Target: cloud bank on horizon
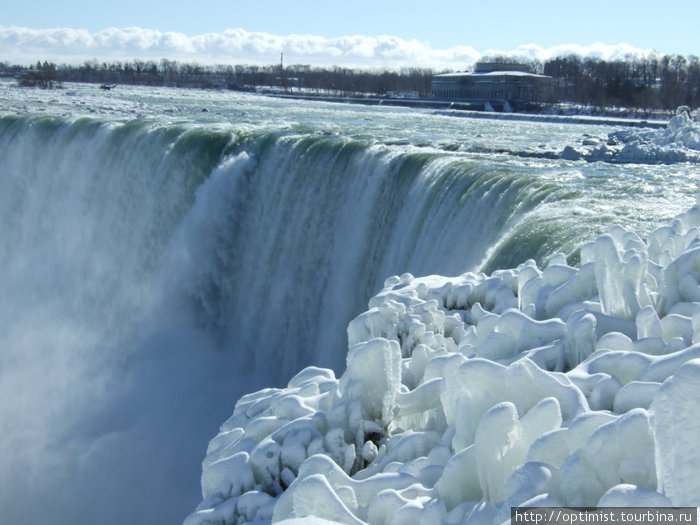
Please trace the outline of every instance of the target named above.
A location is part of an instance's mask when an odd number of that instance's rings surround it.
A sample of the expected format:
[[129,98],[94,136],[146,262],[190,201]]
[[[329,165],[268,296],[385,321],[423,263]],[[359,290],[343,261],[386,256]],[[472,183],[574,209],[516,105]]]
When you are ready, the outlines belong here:
[[99,61],[150,60],[168,59],[209,64],[276,64],[283,52],[286,64],[308,64],[316,66],[336,66],[367,68],[429,67],[435,69],[459,70],[471,65],[486,55],[503,54],[541,60],[573,54],[610,60],[631,55],[648,55],[656,52],[649,49],[642,49],[623,43],[613,45],[596,43],[586,46],[575,44],[564,44],[547,48],[534,44],[521,45],[514,49],[487,49],[480,52],[471,46],[460,46],[437,50],[426,43],[394,36],[365,36],[359,35],[330,38],[319,36],[295,34],[283,36],[240,29],[229,29],[220,33],[209,33],[191,36],[176,32],[168,32],[138,27],[112,28],[96,32],[71,28],[36,29],[13,26],[0,26],[0,60],[8,63],[31,64],[38,60],[47,60],[59,63],[77,64],[94,59]]

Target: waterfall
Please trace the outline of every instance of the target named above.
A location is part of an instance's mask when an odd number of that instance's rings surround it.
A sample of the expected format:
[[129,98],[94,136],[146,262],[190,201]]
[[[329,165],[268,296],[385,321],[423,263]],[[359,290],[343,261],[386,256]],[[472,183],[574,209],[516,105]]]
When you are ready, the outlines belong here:
[[[183,517],[197,502],[201,451],[239,394],[272,384],[280,385],[308,364],[344,369],[347,325],[391,274],[452,274],[518,263],[528,257],[542,258],[571,241],[570,233],[527,235],[541,224],[538,214],[570,197],[537,172],[411,145],[392,145],[323,133],[264,132],[226,126],[182,125],[151,120],[112,122],[89,118],[5,117],[0,120],[0,327],[0,427],[4,429],[0,484],[7,488],[0,501],[14,523],[38,516],[42,510],[19,492],[31,486],[39,498],[66,493],[54,517],[58,523],[79,520],[156,523],[170,516]],[[132,504],[147,493],[154,503],[146,510]],[[102,516],[102,508],[121,509],[109,517]]]

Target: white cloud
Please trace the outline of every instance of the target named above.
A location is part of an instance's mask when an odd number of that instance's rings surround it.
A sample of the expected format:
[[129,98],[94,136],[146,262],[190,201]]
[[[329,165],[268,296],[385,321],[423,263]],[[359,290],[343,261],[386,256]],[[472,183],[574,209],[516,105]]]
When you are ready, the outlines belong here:
[[564,44],[545,49],[535,44],[522,45],[506,54],[519,55],[534,59],[545,60],[561,56],[578,55],[584,57],[591,57],[606,60],[624,59],[629,56],[646,56],[657,53],[653,50],[636,48],[630,45],[622,43],[614,45],[609,45],[601,43],[594,43],[588,46],[583,46],[576,44]]
[[621,58],[630,54],[649,54],[653,51],[637,49],[626,44],[609,45],[598,43],[587,46],[565,44],[545,49],[535,44],[523,45],[514,50],[487,50],[482,53],[470,46],[459,46],[447,49],[435,49],[426,43],[393,36],[347,36],[332,38],[310,35],[291,35],[283,36],[237,29],[191,36],[180,33],[133,27],[108,29],[94,33],[81,29],[62,28],[44,29],[0,26],[0,60],[12,63],[30,64],[38,60],[77,64],[89,60],[108,61],[138,59],[157,60],[164,58],[213,64],[275,64],[283,51],[286,63],[372,68],[429,67],[435,69],[461,70],[472,64],[484,55],[497,54],[517,55],[543,60],[557,56],[575,54],[606,59]]

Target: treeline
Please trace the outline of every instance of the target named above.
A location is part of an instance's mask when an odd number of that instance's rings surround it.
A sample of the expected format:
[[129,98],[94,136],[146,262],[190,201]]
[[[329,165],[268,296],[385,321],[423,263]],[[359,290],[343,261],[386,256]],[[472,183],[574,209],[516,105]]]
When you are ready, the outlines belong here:
[[44,63],[38,62],[35,68],[30,69],[26,71],[22,70],[19,76],[19,85],[26,87],[38,87],[46,89],[51,88],[60,87],[61,83],[58,77],[56,65],[45,61]]
[[[414,96],[431,97],[431,80],[436,71],[422,68],[406,68],[396,71],[359,70],[340,67],[323,68],[304,65],[227,65],[209,66],[164,59],[158,62],[137,60],[112,63],[89,61],[77,66],[37,62],[33,67],[13,66],[0,62],[0,75],[17,77],[22,85],[53,88],[63,82],[87,82],[104,84],[130,84],[198,88],[206,88],[334,95]],[[553,77],[552,103],[565,102],[597,107],[622,107],[646,109],[673,109],[679,105],[700,106],[700,60],[695,56],[666,55],[630,56],[617,61],[572,55],[539,62],[504,56],[489,57],[490,61],[526,64],[530,71]]]
[[543,64],[542,70],[543,74],[553,77],[555,84],[555,97],[559,100],[597,107],[614,106],[648,109],[654,108],[673,109],[681,105],[687,105],[694,108],[700,106],[700,59],[696,56],[685,57],[678,55],[652,55],[644,57],[629,57],[624,60],[605,61],[600,59],[572,55],[549,60]]
[[388,92],[413,94],[424,97],[430,96],[431,82],[434,70],[417,68],[405,68],[398,71],[380,71],[358,70],[340,67],[318,68],[305,65],[271,65],[267,66],[247,65],[226,65],[210,66],[193,63],[181,63],[163,58],[160,62],[136,60],[123,62],[101,63],[89,61],[77,66],[36,62],[35,66],[28,68],[0,63],[0,74],[17,77],[22,85],[42,87],[52,87],[63,82],[82,82],[105,84],[127,84],[178,87],[226,89],[249,91],[262,89],[277,92],[291,92],[303,90],[307,92],[335,95],[384,95]]
[[565,102],[597,107],[621,107],[645,109],[674,109],[681,105],[700,107],[700,60],[697,56],[665,55],[651,54],[644,56],[627,55],[624,59],[609,60],[572,54],[542,61],[503,55],[493,55],[484,58],[483,62],[490,62],[522,65],[530,72],[549,76],[553,78],[552,102]]

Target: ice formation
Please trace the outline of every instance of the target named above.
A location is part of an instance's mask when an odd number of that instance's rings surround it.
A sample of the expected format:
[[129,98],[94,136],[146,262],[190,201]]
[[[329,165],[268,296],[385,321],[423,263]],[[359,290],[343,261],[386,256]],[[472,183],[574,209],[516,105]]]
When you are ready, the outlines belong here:
[[619,226],[582,247],[580,265],[572,268],[562,254],[552,256],[543,270],[530,260],[515,269],[497,271],[491,275],[469,273],[456,277],[402,275],[389,278],[366,310],[348,325],[347,370],[337,379],[331,370],[311,367],[300,371],[284,389],[267,389],[243,397],[208,448],[202,471],[202,501],[185,524],[265,522],[305,517],[348,524],[506,523],[512,506],[700,505],[700,405],[697,400],[700,383],[700,207],[696,205],[644,239]]
[[619,163],[653,163],[700,162],[700,111],[691,112],[687,106],[681,106],[676,111],[675,116],[670,119],[666,129],[650,129],[630,128],[610,133],[606,139],[589,136],[585,137],[579,146],[567,146],[558,154],[561,158],[572,160],[603,161]]

